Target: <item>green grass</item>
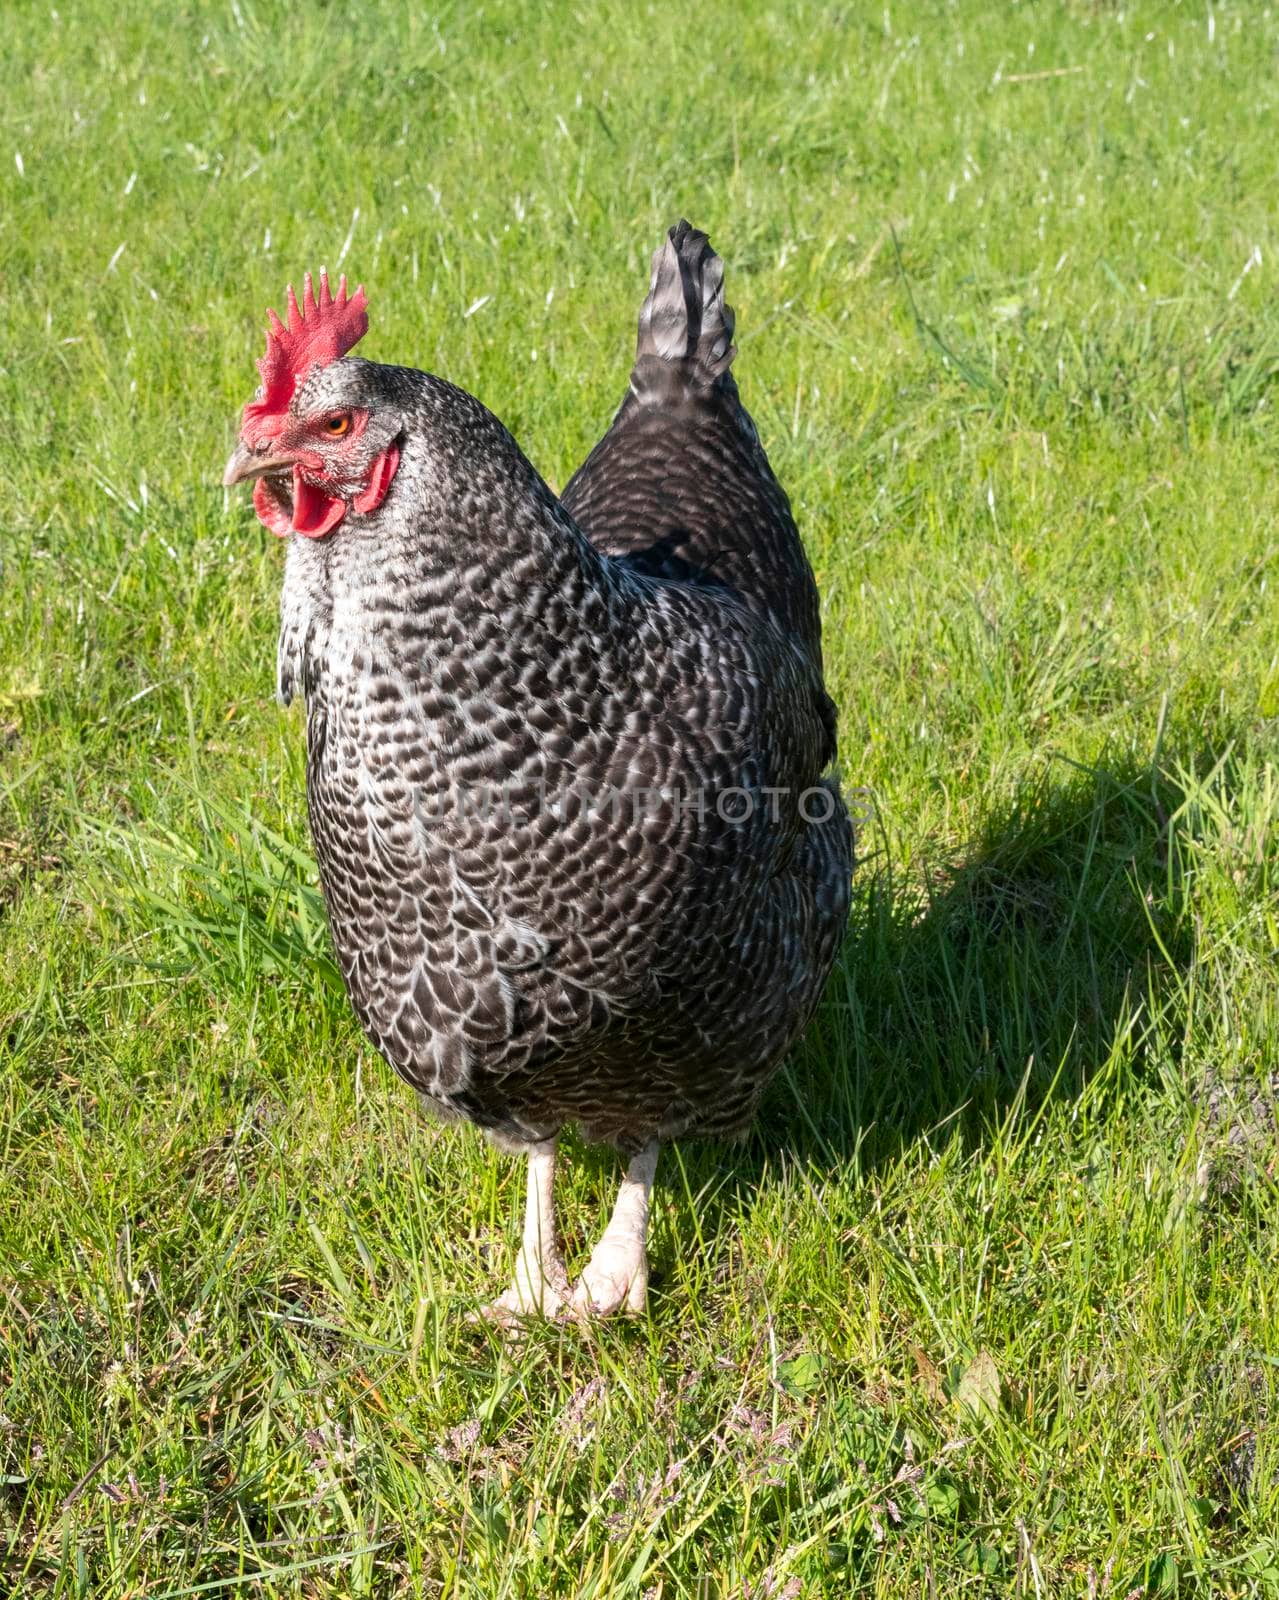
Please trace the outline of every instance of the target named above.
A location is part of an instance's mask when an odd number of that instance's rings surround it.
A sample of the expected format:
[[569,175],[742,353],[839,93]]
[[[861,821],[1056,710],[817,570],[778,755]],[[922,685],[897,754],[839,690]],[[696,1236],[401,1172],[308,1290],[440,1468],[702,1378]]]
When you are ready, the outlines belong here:
[[[1279,1595],[1279,636],[1276,484],[1278,17],[1259,5],[776,5],[288,8],[252,0],[176,8],[10,5],[0,33],[0,1387],[0,1583],[29,1596],[974,1596]],[[873,794],[846,949],[814,1031],[777,1082],[751,1141],[670,1152],[654,1214],[651,1314],[639,1326],[537,1331],[516,1347],[463,1319],[507,1272],[522,1175],[469,1130],[435,1131],[364,1043],[333,980],[306,844],[300,722],[271,701],[281,548],[218,483],[270,304],[304,267],[342,264],[371,289],[370,355],[437,369],[495,407],[550,479],[563,483],[622,394],[650,249],[680,213],[707,228],[726,259],[744,393],[797,510],[820,580],[846,779]],[[581,1261],[612,1199],[614,1159],[573,1149],[561,1196],[571,1259]]]

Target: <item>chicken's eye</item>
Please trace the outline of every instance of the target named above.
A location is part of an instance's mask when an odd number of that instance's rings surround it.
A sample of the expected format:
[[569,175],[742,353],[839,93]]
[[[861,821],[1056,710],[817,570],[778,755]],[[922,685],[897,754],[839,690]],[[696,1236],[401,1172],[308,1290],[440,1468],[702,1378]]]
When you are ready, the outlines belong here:
[[321,425],[324,432],[331,437],[339,437],[347,433],[351,426],[351,415],[347,411],[330,415],[324,418]]

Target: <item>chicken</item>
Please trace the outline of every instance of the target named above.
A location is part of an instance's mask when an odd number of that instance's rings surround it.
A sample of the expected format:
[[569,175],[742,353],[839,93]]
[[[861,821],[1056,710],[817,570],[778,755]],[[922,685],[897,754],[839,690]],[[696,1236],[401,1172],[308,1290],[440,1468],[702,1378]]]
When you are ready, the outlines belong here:
[[[470,395],[434,375],[348,356],[367,329],[366,295],[307,281],[301,307],[290,288],[286,323],[272,313],[259,393],[247,406],[224,482],[251,480],[259,520],[288,540],[278,665],[280,697],[306,697],[308,809],[334,947],[355,1013],[383,1056],[439,1114],[468,1120],[528,1159],[526,1217],[512,1285],[488,1309],[496,1319],[640,1311],[646,1302],[646,1222],[660,1143],[690,1135],[733,1136],[747,1129],[764,1087],[812,1014],[839,947],[849,905],[853,834],[833,777],[835,711],[823,685],[817,593],[793,520],[731,375],[733,316],[723,297],[722,264],[702,234],[681,221],[656,253],[628,392],[610,428],[558,499],[495,416]],[[556,1233],[553,1188],[557,1134],[570,1123],[629,1161],[615,1209],[575,1287],[570,1286]]]

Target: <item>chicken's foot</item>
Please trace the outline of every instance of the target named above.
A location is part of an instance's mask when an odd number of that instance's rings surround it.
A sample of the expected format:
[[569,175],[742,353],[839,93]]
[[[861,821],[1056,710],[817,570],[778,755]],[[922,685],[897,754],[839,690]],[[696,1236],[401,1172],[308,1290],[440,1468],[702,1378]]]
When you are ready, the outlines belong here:
[[661,1146],[654,1139],[630,1161],[612,1216],[572,1294],[572,1309],[580,1316],[605,1316],[620,1312],[630,1315],[640,1315],[645,1308],[648,1274],[646,1243],[650,1197]]
[[516,1259],[513,1281],[509,1289],[481,1310],[484,1317],[505,1326],[533,1317],[556,1318],[567,1303],[569,1295],[568,1279],[556,1231],[553,1190],[556,1149],[555,1138],[528,1147],[527,1194],[522,1243]]

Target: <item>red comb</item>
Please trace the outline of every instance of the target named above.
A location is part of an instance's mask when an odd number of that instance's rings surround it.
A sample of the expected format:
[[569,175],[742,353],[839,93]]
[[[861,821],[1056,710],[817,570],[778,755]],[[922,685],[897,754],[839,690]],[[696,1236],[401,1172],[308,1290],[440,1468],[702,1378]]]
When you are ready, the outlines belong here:
[[269,323],[266,353],[257,363],[262,380],[261,397],[245,406],[244,431],[263,439],[278,434],[284,414],[295,392],[313,367],[329,364],[347,354],[368,330],[367,299],[362,285],[348,298],[345,274],[341,277],[336,298],[331,294],[326,270],[321,269],[319,299],[314,293],[311,274],[306,272],[301,307],[291,283],[287,291],[287,327],[273,310],[268,310]]

